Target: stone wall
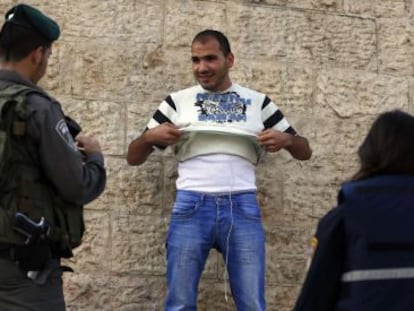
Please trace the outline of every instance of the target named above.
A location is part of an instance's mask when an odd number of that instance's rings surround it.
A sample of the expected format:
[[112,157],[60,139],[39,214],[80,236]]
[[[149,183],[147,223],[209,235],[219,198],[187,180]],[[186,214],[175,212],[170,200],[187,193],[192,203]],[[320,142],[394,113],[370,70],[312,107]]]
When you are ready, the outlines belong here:
[[[63,35],[55,45],[48,72],[41,85],[60,100],[66,112],[80,122],[85,130],[99,137],[105,154],[108,173],[108,184],[103,197],[86,207],[87,230],[83,245],[76,252],[76,257],[69,262],[77,272],[65,275],[65,293],[69,311],[105,310],[124,311],[161,311],[165,292],[165,256],[164,243],[169,213],[174,196],[175,161],[171,153],[155,154],[141,167],[128,167],[125,158],[128,143],[139,134],[158,105],[168,93],[194,84],[190,61],[190,42],[196,33],[206,27],[224,31],[231,41],[236,60],[232,75],[234,81],[268,94],[281,108],[300,133],[309,139],[314,152],[312,159],[306,162],[295,161],[285,152],[266,156],[257,169],[259,193],[267,236],[267,291],[268,311],[290,311],[301,285],[309,253],[309,242],[319,217],[334,205],[339,185],[357,169],[356,150],[372,121],[381,112],[396,107],[414,113],[412,86],[414,82],[414,12],[412,0],[121,0],[27,0],[26,3],[37,6],[59,21]],[[212,250],[199,289],[199,311],[234,310],[232,302],[225,302],[224,271],[220,255]],[[0,0],[0,12],[4,11],[17,1]]]

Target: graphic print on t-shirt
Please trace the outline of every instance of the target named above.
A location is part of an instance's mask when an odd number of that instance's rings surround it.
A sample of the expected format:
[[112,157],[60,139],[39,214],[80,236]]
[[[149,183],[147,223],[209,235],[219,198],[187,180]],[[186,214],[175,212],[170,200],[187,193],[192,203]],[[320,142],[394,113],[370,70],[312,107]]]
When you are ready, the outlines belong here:
[[198,121],[221,123],[242,122],[246,122],[246,110],[248,105],[251,105],[251,99],[241,98],[240,95],[235,92],[231,92],[220,94],[202,93],[198,93],[196,96],[196,103],[194,104],[198,109]]

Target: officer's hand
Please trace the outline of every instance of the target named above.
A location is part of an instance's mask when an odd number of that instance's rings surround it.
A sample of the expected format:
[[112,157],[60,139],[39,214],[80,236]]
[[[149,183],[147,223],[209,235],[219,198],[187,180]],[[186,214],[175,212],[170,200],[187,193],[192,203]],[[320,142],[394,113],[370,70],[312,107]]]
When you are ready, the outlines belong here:
[[88,155],[93,154],[91,153],[101,152],[101,148],[99,143],[97,139],[91,135],[87,135],[86,133],[82,131],[76,136],[75,140],[79,149]]
[[166,146],[171,145],[176,143],[180,140],[182,133],[177,126],[170,123],[163,123],[158,126],[154,128],[150,129],[144,133],[145,140],[149,143],[153,145],[161,145]]
[[266,151],[271,152],[276,152],[283,148],[285,148],[289,147],[292,143],[292,135],[290,134],[271,129],[267,129],[259,134],[257,138],[259,143],[260,144],[261,144]]

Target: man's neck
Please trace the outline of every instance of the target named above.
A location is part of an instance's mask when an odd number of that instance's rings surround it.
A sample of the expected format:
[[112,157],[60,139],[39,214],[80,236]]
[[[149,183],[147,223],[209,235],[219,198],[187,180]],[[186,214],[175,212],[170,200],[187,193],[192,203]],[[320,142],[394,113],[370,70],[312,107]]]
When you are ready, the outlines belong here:
[[27,64],[23,61],[19,62],[2,62],[0,65],[0,69],[5,70],[13,71],[17,73],[25,79],[30,81],[35,84],[36,84],[31,78],[29,67],[28,68]]
[[211,90],[203,88],[200,84],[200,86],[206,91],[212,93],[225,93],[229,92],[232,88],[233,87],[233,83],[231,81],[228,85],[227,83],[226,86],[217,90]]

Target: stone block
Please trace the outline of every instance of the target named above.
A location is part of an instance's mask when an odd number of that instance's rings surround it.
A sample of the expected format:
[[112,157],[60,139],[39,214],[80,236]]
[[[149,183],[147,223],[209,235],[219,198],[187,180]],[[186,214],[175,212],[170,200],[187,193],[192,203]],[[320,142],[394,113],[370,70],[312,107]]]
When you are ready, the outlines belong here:
[[124,156],[126,152],[125,133],[126,129],[125,114],[126,109],[124,103],[120,103],[107,101],[97,101],[89,99],[82,99],[72,96],[60,96],[58,99],[63,107],[64,113],[78,122],[87,134],[91,134],[97,138],[100,144],[103,153],[107,156],[111,155],[118,156]]
[[[175,49],[181,47],[185,47],[190,51],[191,42],[197,33],[205,29],[215,29],[223,31],[227,28],[226,13],[226,4],[217,2],[210,3],[206,1],[185,1],[165,0],[166,5],[165,28],[167,30],[165,33],[165,44],[167,49]],[[186,59],[190,60],[190,55],[189,55]]]
[[218,310],[223,311],[227,311],[236,310],[235,306],[228,283],[225,285],[224,281],[208,280],[200,284],[198,299],[197,310],[203,311]]
[[161,44],[164,36],[163,22],[164,6],[164,0],[142,0],[138,1],[124,0],[116,1],[113,34],[118,38],[126,38],[134,42],[150,43]]
[[242,1],[245,2],[250,2],[254,4],[262,5],[268,5],[281,6],[291,8],[310,9],[326,11],[340,11],[342,7],[341,1],[337,0],[280,0],[252,0],[248,1]]
[[268,7],[233,5],[228,8],[228,19],[229,25],[228,34],[236,54],[255,59],[259,58],[265,60],[284,59],[292,62],[299,60],[303,64],[311,64],[319,66],[340,67],[370,70],[377,69],[371,67],[376,64],[375,50],[376,46],[376,29],[374,20],[357,18],[347,16],[331,15],[309,11],[301,11],[274,9],[269,9]]
[[127,217],[131,214],[144,215],[161,215],[163,212],[163,177],[161,158],[154,156],[141,166],[135,167],[129,166],[124,158],[109,157],[106,159],[107,171],[107,185],[101,201],[102,208],[112,211],[121,218]]
[[408,98],[408,80],[402,77],[396,77],[385,75],[380,75],[358,71],[328,70],[320,73],[317,78],[316,82],[315,107],[314,112],[316,116],[320,117],[324,116],[334,118],[354,118],[359,115],[368,115],[375,116],[379,113],[388,110],[398,108],[404,108],[409,105]]
[[126,39],[119,38],[115,45],[112,38],[77,38],[71,37],[61,42],[59,52],[61,85],[63,94],[96,100],[119,101],[132,101],[138,97],[141,91],[138,87],[137,80],[144,79],[142,72],[142,61],[145,53],[148,46],[130,41]]
[[134,274],[125,274],[117,277],[118,282],[113,284],[112,290],[115,293],[111,304],[112,310],[121,311],[159,311],[163,310],[163,306],[166,293],[166,282],[164,277],[158,277],[142,276]]
[[414,52],[414,43],[413,39],[414,31],[414,24],[405,18],[398,19],[393,18],[391,19],[378,19],[378,47],[379,69],[380,73],[402,76],[412,76],[414,72],[413,60],[412,56]]
[[110,255],[112,240],[112,232],[110,223],[111,219],[110,214],[104,211],[96,211],[85,208],[84,217],[86,230],[83,237],[82,244],[74,250],[74,256],[70,259],[64,259],[62,264],[71,266],[75,271],[75,272],[80,274],[91,273],[91,274],[95,273],[99,274],[103,271],[109,271],[111,266]]
[[279,285],[273,285],[268,287],[266,296],[268,305],[267,309],[270,310],[287,311],[291,311],[293,307],[299,293],[300,288],[298,286],[278,284]]
[[114,298],[118,292],[114,292],[114,287],[113,283],[117,284],[118,282],[109,275],[107,271],[99,273],[93,273],[89,274],[83,273],[68,273],[64,274],[64,292],[67,310],[70,311],[86,311],[95,310],[110,311],[114,310],[111,305]]
[[140,216],[131,212],[127,217],[119,218],[115,216],[112,220],[112,234],[111,263],[111,271],[116,273],[152,275],[163,275],[165,272],[165,242],[167,227],[166,219],[156,216]]
[[402,16],[406,14],[406,1],[402,0],[384,0],[380,1],[370,0],[361,1],[355,0],[344,0],[344,8],[345,12],[358,15],[376,17],[398,17]]
[[[281,257],[277,259],[277,263],[275,267],[271,266],[268,266],[268,273],[269,277],[267,278],[269,281],[274,279],[273,273],[276,277],[277,284],[298,284],[302,282],[307,262],[305,258],[301,257]],[[270,271],[269,272],[270,268],[277,268],[274,270]]]

